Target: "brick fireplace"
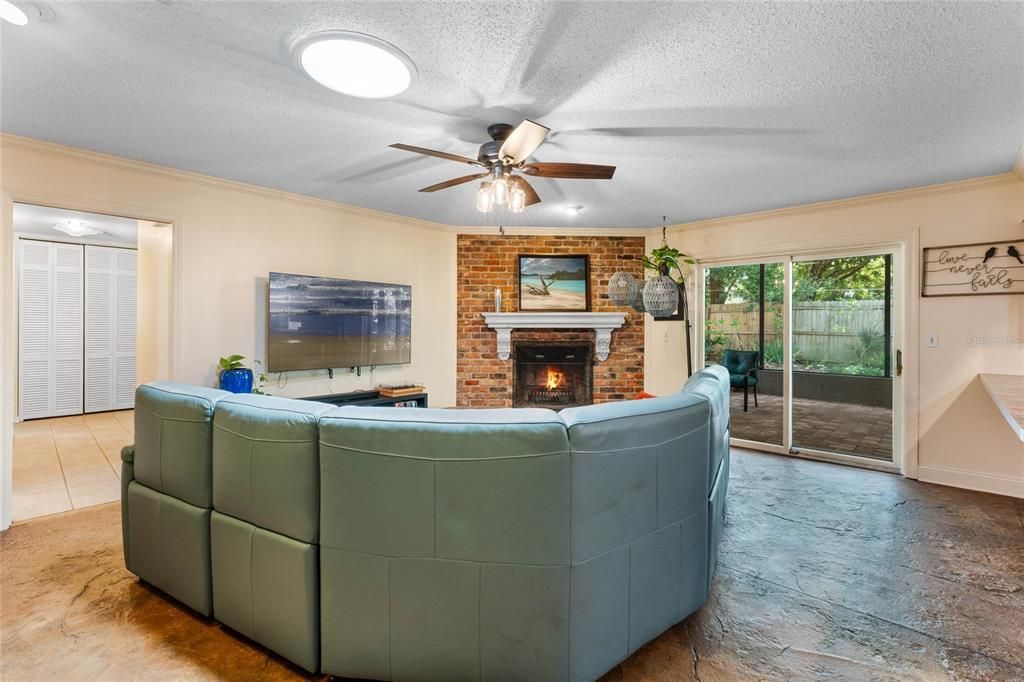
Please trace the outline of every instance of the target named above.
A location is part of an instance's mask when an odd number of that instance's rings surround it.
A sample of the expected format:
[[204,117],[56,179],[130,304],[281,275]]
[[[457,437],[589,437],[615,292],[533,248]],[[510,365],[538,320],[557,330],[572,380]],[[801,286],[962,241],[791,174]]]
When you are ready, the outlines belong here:
[[[553,344],[572,345],[576,358],[585,348],[589,370],[589,396],[572,395],[571,404],[596,403],[630,398],[643,389],[643,365],[644,337],[642,315],[610,304],[606,290],[609,276],[622,267],[639,278],[642,274],[639,257],[644,254],[645,241],[643,237],[459,235],[458,240],[457,405],[461,407],[509,407],[522,404],[523,375],[516,372],[517,351],[530,345],[548,348]],[[494,289],[501,288],[503,296],[502,312],[516,312],[518,304],[517,258],[520,254],[543,255],[563,255],[586,254],[590,256],[591,311],[627,313],[625,323],[612,334],[610,351],[606,360],[598,360],[594,352],[595,332],[591,329],[516,329],[511,333],[512,352],[506,361],[497,356],[497,333],[485,324],[482,313],[494,311]],[[563,395],[536,393],[537,397],[564,400]],[[544,406],[556,408],[568,406],[549,400]],[[531,375],[530,384],[536,383],[536,376]]]

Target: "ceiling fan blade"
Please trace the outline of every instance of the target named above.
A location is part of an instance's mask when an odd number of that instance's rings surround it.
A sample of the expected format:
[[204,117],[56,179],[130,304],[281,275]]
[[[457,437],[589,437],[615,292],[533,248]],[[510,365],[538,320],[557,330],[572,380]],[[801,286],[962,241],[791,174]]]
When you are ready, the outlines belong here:
[[526,174],[537,177],[583,179],[612,179],[616,166],[572,163],[547,163],[533,163],[522,166],[521,171]]
[[490,173],[484,173],[467,175],[455,178],[420,189],[419,192],[433,192],[459,185],[481,178],[487,177]]
[[486,165],[477,160],[466,157],[435,150],[398,143],[389,145],[389,147],[411,152],[472,165],[483,166]]
[[524,191],[525,195],[525,206],[528,206],[542,202],[539,196],[532,186],[526,181],[526,179],[519,176],[513,175],[512,178],[513,183]]
[[513,165],[523,162],[534,152],[544,140],[550,129],[527,119],[514,129],[505,140],[499,151],[499,159],[505,159],[510,158]]

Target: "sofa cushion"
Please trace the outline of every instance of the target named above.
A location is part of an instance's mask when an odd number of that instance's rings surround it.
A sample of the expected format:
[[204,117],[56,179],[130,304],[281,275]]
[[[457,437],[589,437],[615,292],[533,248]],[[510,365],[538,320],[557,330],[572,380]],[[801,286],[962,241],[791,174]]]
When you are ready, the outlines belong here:
[[318,541],[319,466],[318,419],[333,410],[332,406],[314,402],[256,395],[236,395],[217,402],[214,419],[213,448],[213,506],[217,511],[303,542]]
[[325,494],[321,502],[321,544],[338,549],[383,555],[556,565],[568,562],[569,496],[568,444],[564,425],[555,413],[548,410],[452,410],[339,407],[321,420],[321,484]]
[[210,564],[210,510],[194,506],[174,497],[151,489],[134,480],[128,484],[123,505],[127,505],[128,512],[123,518],[126,528],[126,562],[132,572],[148,583],[156,587],[205,616],[209,616],[212,611]]
[[316,545],[297,541],[214,511],[210,519],[212,566],[213,612],[218,621],[258,642],[311,672],[319,668],[320,661],[318,549]]
[[643,400],[601,404],[563,410],[559,415],[567,426],[572,454],[572,557],[575,564],[617,547],[629,544],[650,533],[681,520],[707,503],[709,402],[703,396],[681,392],[671,396]]
[[153,490],[162,492],[199,507],[210,508],[212,499],[211,469],[212,451],[212,421],[215,403],[232,394],[220,390],[162,382],[156,382],[137,387],[135,403],[135,447],[133,467],[136,480]]
[[729,388],[729,375],[725,368],[719,365],[710,365],[692,376],[683,388],[684,392],[705,397],[711,406],[710,427],[710,460],[707,489],[709,493],[722,461],[728,451],[729,445],[728,441],[730,417]]

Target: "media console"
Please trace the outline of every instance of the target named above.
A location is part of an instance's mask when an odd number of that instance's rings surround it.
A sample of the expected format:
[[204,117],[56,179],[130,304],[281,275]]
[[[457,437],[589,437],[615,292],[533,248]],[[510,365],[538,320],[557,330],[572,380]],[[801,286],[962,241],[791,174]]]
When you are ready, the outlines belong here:
[[342,393],[303,397],[302,400],[312,401],[338,405],[349,405],[391,407],[417,407],[424,408],[428,406],[428,394],[424,392],[407,395],[391,397],[382,396],[379,391],[372,390],[368,391],[355,391]]

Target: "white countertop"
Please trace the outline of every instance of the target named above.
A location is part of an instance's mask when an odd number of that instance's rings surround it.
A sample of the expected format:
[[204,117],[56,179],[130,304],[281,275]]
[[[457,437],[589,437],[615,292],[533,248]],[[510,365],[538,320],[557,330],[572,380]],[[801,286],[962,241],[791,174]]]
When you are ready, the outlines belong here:
[[1004,416],[1020,440],[1024,441],[1024,375],[984,374],[979,374],[981,382],[1000,411]]

